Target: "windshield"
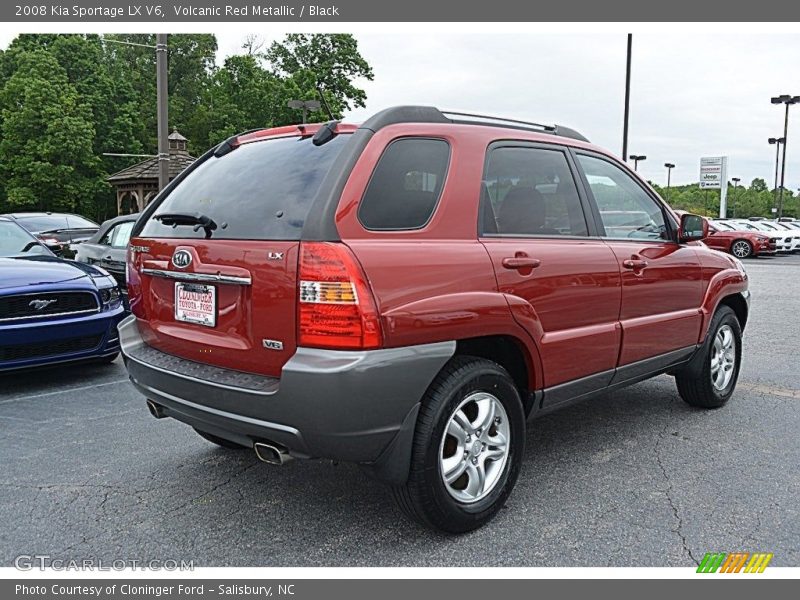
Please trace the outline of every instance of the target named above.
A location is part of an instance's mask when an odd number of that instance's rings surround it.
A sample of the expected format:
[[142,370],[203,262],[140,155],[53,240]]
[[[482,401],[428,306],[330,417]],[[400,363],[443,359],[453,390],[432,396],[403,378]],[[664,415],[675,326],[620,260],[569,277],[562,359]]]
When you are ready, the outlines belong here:
[[99,225],[90,220],[80,216],[76,215],[68,215],[67,220],[69,228],[74,229],[97,229]]
[[738,230],[742,230],[761,231],[759,228],[750,223],[742,222],[736,222],[731,224]]
[[735,230],[735,228],[727,223],[717,222],[713,224],[718,230],[722,230],[733,231]]
[[5,258],[38,255],[46,255],[52,254],[31,235],[21,227],[14,223],[9,221],[0,221],[0,257]]
[[[310,138],[291,137],[247,143],[220,157],[211,157],[185,178],[155,210],[139,235],[145,237],[206,238],[206,229],[195,226],[197,216],[213,221],[212,239],[298,240],[312,201],[333,161],[350,138],[349,134],[340,134],[322,146],[314,146]],[[173,219],[163,223],[157,218],[166,214],[184,216],[175,227]]]

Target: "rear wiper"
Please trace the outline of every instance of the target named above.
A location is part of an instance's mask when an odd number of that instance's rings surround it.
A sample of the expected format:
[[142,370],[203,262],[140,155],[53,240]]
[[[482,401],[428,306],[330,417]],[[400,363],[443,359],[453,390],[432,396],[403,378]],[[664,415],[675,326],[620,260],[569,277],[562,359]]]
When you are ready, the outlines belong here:
[[174,227],[181,226],[193,226],[195,232],[202,228],[205,232],[205,237],[210,238],[213,231],[217,229],[217,225],[213,219],[201,213],[196,212],[194,213],[164,213],[154,216],[153,219],[158,221],[165,225]]

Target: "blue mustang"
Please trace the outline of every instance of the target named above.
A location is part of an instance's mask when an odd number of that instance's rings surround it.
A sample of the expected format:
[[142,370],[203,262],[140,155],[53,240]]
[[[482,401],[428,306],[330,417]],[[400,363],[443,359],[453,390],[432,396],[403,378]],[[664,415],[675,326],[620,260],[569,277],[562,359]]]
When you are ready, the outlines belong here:
[[58,258],[42,243],[13,221],[0,216],[0,372],[9,370],[83,360],[112,362],[120,352],[116,325],[124,315],[119,289],[113,277],[100,268]]

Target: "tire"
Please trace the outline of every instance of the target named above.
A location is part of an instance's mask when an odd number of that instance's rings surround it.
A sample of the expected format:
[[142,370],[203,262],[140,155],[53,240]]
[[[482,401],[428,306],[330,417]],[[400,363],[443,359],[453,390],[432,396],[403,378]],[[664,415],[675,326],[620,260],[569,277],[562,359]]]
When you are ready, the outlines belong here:
[[[457,356],[450,360],[440,372],[423,397],[414,435],[409,476],[406,483],[392,488],[395,501],[408,517],[427,527],[455,534],[473,530],[489,522],[506,502],[518,478],[525,444],[525,418],[519,393],[512,379],[503,367],[489,360],[467,356]],[[443,474],[450,467],[451,482],[446,484]],[[444,434],[446,430],[457,433],[458,437]],[[479,472],[483,473],[483,486]]]
[[751,257],[753,253],[753,249],[751,244],[746,240],[742,239],[738,239],[733,242],[731,246],[730,253],[740,259],[743,259]]
[[[735,389],[741,365],[741,329],[740,324],[733,310],[727,306],[720,306],[712,319],[707,337],[698,355],[692,361],[693,365],[676,374],[677,387],[681,398],[691,406],[709,409],[721,407],[727,403]],[[725,342],[726,334],[730,336],[731,346],[726,349]],[[723,366],[716,370],[712,369],[712,363],[719,364],[721,361]]]
[[247,447],[203,431],[195,428],[196,433],[206,440],[222,448],[233,450],[244,450],[248,449]]

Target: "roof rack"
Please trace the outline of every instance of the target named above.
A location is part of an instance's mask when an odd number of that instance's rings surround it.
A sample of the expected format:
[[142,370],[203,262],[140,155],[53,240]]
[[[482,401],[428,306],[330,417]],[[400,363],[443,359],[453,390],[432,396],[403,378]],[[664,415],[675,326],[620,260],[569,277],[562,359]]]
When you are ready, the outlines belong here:
[[559,125],[549,125],[533,122],[457,111],[441,110],[433,107],[421,106],[397,106],[381,111],[366,121],[362,127],[375,131],[390,124],[397,123],[419,122],[436,123],[452,123],[494,126],[531,131],[571,138],[589,143],[587,138],[573,129]]
[[555,125],[548,125],[532,122],[480,114],[442,110],[442,114],[446,116],[466,117],[466,119],[451,119],[452,121],[462,123],[489,124],[487,123],[495,122],[502,124],[510,123],[516,125],[523,125],[527,128],[535,128],[550,133],[555,133],[556,129]]

